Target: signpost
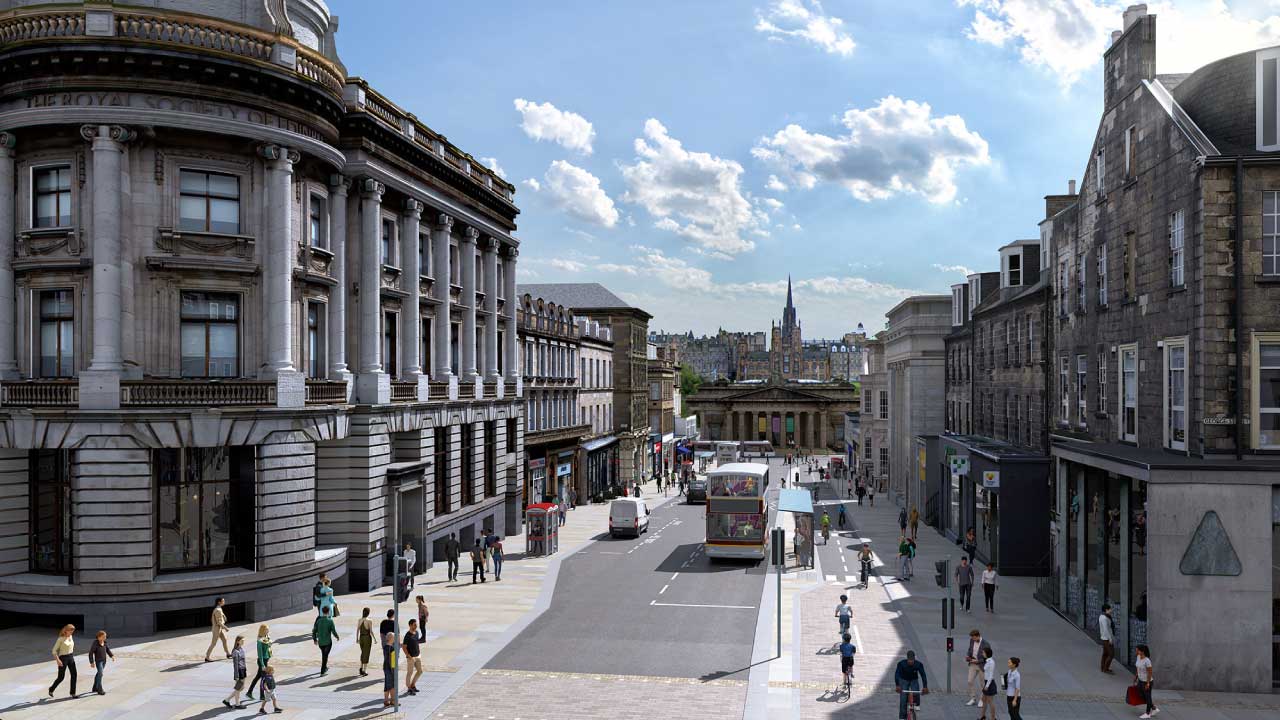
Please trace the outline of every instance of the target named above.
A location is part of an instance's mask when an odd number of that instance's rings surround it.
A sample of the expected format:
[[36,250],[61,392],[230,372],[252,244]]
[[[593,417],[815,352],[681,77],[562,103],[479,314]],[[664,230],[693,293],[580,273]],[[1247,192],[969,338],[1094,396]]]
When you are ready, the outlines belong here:
[[776,527],[771,530],[772,561],[774,565],[777,578],[777,641],[778,653],[777,657],[781,658],[782,636],[782,576],[785,569],[785,530],[780,527]]

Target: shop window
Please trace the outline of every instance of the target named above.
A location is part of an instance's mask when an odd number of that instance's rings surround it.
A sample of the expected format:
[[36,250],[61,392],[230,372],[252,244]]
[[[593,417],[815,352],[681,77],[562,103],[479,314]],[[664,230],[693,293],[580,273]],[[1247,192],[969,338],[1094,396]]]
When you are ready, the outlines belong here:
[[256,534],[254,523],[254,494],[255,452],[253,447],[157,449],[152,454],[154,481],[157,491],[156,515],[158,568],[162,572],[227,567],[253,568],[253,550]]
[[434,427],[433,450],[435,514],[437,517],[446,515],[452,511],[449,482],[449,474],[451,466],[450,457],[450,427],[446,426]]
[[73,377],[75,372],[74,361],[74,316],[73,291],[69,289],[44,290],[38,293],[39,309],[40,355],[39,377],[46,378]]
[[179,229],[187,231],[234,234],[240,233],[240,178],[234,175],[185,169],[180,171]]
[[28,454],[29,471],[29,493],[31,533],[30,552],[30,568],[32,572],[69,575],[72,569],[72,498],[70,460],[70,450],[32,451]]
[[235,294],[192,291],[181,293],[180,323],[181,327],[181,372],[183,378],[238,377],[240,373],[239,338],[240,296]]
[[72,226],[71,209],[71,165],[60,165],[37,168],[32,171],[33,184],[31,224],[32,228],[44,228],[67,227]]
[[464,507],[474,504],[477,500],[475,491],[476,487],[475,468],[475,439],[474,435],[475,425],[471,423],[466,423],[461,426],[462,435],[461,444],[461,468],[463,503]]

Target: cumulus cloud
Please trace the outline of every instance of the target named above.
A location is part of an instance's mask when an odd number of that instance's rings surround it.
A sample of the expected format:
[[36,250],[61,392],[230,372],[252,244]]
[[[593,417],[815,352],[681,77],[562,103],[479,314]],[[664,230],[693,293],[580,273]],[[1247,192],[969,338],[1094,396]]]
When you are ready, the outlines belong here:
[[772,39],[795,38],[808,43],[828,53],[848,57],[852,55],[856,45],[851,36],[843,30],[843,20],[827,15],[818,0],[773,0],[766,10],[757,10],[756,31],[766,34]]
[[507,175],[504,169],[500,165],[497,159],[493,157],[484,157],[479,160],[501,178],[506,179]]
[[577,273],[581,272],[587,269],[587,265],[580,261],[564,258],[554,258],[547,261],[547,264],[552,267],[566,272]]
[[843,114],[844,134],[835,136],[809,131],[796,124],[790,124],[770,137],[762,138],[752,152],[755,157],[778,168],[800,188],[813,188],[819,181],[838,183],[860,201],[882,200],[898,194],[919,194],[934,203],[952,202],[957,194],[956,171],[964,167],[988,165],[990,161],[988,144],[978,133],[967,128],[964,119],[957,115],[933,116],[930,104],[888,96],[870,109],[850,109]]
[[579,220],[610,228],[616,225],[620,216],[613,201],[601,187],[599,179],[586,170],[561,160],[552,161],[541,183],[532,177],[524,182],[530,188],[545,195],[553,205]]
[[760,201],[768,208],[770,212],[775,212],[780,210],[785,206],[782,202],[774,198],[765,198]]
[[[1113,30],[1122,29],[1126,2],[1100,2],[1096,0],[957,0],[958,6],[974,8],[973,18],[965,33],[971,40],[996,46],[1015,47],[1024,62],[1056,75],[1062,88],[1070,87],[1087,71],[1099,65]],[[1201,4],[1148,3],[1149,12],[1160,16],[1157,24],[1158,68],[1159,72],[1187,72],[1228,55],[1280,42],[1280,18],[1269,9],[1249,14],[1246,5],[1229,6],[1225,0],[1211,0]]]
[[541,191],[541,183],[535,178],[528,178],[521,183],[530,189],[535,192]]
[[755,249],[749,235],[766,236],[767,218],[765,212],[753,205],[741,189],[742,166],[735,161],[685,149],[680,141],[670,136],[666,128],[656,119],[649,119],[644,125],[644,137],[635,139],[636,158],[632,164],[619,167],[628,188],[621,199],[644,208],[655,219],[655,227],[678,234],[693,243],[697,251],[717,257],[729,257]]
[[967,276],[975,273],[976,271],[962,265],[946,265],[935,263],[931,267],[945,273],[959,273],[960,275]]
[[776,192],[785,192],[789,189],[787,185],[780,180],[776,175],[770,174],[766,185],[766,189]]
[[522,115],[521,126],[526,135],[537,141],[548,140],[559,144],[568,149],[587,155],[591,155],[595,133],[592,124],[579,114],[558,109],[549,102],[539,104],[518,97],[514,102],[515,109]]

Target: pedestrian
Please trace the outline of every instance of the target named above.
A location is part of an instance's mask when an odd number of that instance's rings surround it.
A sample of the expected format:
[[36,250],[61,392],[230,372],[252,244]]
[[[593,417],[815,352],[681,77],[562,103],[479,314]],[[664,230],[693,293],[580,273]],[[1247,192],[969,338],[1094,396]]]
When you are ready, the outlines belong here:
[[1114,622],[1112,616],[1112,608],[1110,604],[1104,604],[1098,620],[1100,637],[1103,647],[1101,661],[1101,671],[1108,674],[1114,674],[1111,665],[1114,658]]
[[875,489],[875,483],[868,484],[867,490],[868,498],[870,507],[874,507]]
[[321,662],[320,677],[326,675],[328,669],[327,665],[329,655],[332,649],[333,641],[340,638],[336,630],[336,626],[330,616],[328,607],[322,607],[321,615],[317,617],[313,624],[312,638],[314,643],[321,650]]
[[417,613],[418,617],[419,641],[425,643],[426,641],[426,626],[429,616],[429,610],[422,595],[418,595],[416,598]]
[[478,573],[482,584],[485,580],[484,559],[484,552],[479,539],[477,539],[471,553],[471,559],[473,566],[472,584],[476,584],[476,577]]
[[107,633],[101,630],[97,633],[95,641],[91,646],[88,655],[88,660],[96,672],[92,690],[99,695],[106,695],[103,686],[103,673],[109,657],[114,663],[114,655],[107,643]]
[[[484,567],[486,572],[490,572],[491,548],[494,536],[491,529],[487,528],[483,531]],[[562,519],[561,525],[563,525],[564,506],[560,505],[560,512]]]
[[[1138,687],[1146,706],[1146,712],[1138,717],[1143,720],[1149,719],[1159,712],[1159,708],[1154,705],[1152,696],[1154,671],[1149,649],[1146,644],[1140,644],[1136,646],[1135,675],[1135,683]],[[72,680],[74,686],[74,672]]]
[[503,548],[500,536],[495,536],[495,541],[492,548],[492,553],[495,581],[500,581],[502,568],[504,559]]
[[[567,505],[562,501],[559,505],[558,509],[559,511],[559,524],[562,528],[566,524],[567,516]],[[486,563],[487,566],[487,560]]]
[[983,698],[984,702],[979,720],[997,720],[995,702],[995,697],[998,691],[995,675],[995,665],[992,649],[988,646],[981,651],[983,655]]
[[68,624],[61,629],[53,647],[52,653],[58,669],[57,678],[48,691],[49,697],[53,698],[56,687],[61,683],[68,671],[70,675],[70,697],[76,698],[77,671],[74,653],[74,641],[73,634],[76,626]]
[[318,610],[320,615],[327,614],[331,618],[338,617],[338,612],[337,605],[334,596],[334,592],[331,586],[331,580],[326,576],[322,576],[320,596],[320,602]]
[[974,571],[972,565],[969,564],[967,557],[962,556],[958,565],[954,573],[959,594],[959,604],[964,611],[969,612],[971,607],[972,592],[974,580]]
[[900,529],[900,535],[907,536],[908,516],[906,508],[904,506],[900,511],[898,522]]
[[984,595],[985,607],[986,611],[990,613],[994,613],[994,598],[998,580],[997,572],[995,571],[993,563],[987,563],[986,568],[981,574],[981,582]]
[[416,681],[423,674],[423,666],[420,658],[421,652],[417,620],[411,619],[408,624],[408,629],[402,641],[406,659],[405,666],[405,679],[406,695],[417,695]]
[[576,488],[571,487],[569,493],[570,509],[576,509],[577,502],[577,498],[578,494]]
[[972,629],[969,634],[969,641],[966,649],[965,660],[967,667],[967,685],[970,699],[966,702],[967,707],[980,703],[979,680],[982,676],[983,664],[985,657],[985,651],[989,651],[991,647],[989,643],[983,639],[978,629]]
[[918,528],[920,515],[917,507],[913,504],[909,516],[908,523],[910,530],[910,539],[915,540],[918,536]]
[[241,709],[245,707],[241,702],[240,696],[247,679],[247,671],[244,650],[244,635],[237,635],[234,641],[234,646],[231,653],[231,658],[233,666],[233,690],[227,697],[222,700],[222,704],[228,708]]
[[212,638],[209,646],[206,651],[204,662],[211,662],[210,654],[220,640],[227,659],[232,656],[227,643],[227,622],[225,613],[222,608],[225,603],[224,598],[220,597],[215,600],[215,606],[211,615]]
[[655,480],[656,490],[657,494],[662,492],[663,480],[662,476],[659,474],[655,474],[654,480]]
[[395,633],[390,631],[382,634],[382,643],[384,686],[383,692],[384,696],[383,707],[388,707],[394,704],[394,694],[396,663],[395,642]]
[[641,486],[637,481],[634,485],[634,497],[638,498],[641,497]]
[[906,540],[908,547],[908,579],[914,579],[914,560],[917,554],[917,546],[915,540],[909,537]]
[[407,569],[409,589],[413,588],[415,584],[416,567],[416,550],[413,548],[412,543],[406,542],[404,548],[403,555]]
[[321,602],[327,576],[325,573],[321,573],[317,581],[313,587],[313,593],[312,604],[318,616],[319,615]]
[[357,624],[356,637],[361,651],[359,676],[368,676],[367,667],[370,661],[373,638],[373,622],[370,616],[371,609],[366,607],[362,609],[362,615]]
[[864,483],[857,484],[856,493],[858,507],[863,505],[863,500],[866,494],[866,488]]
[[1009,720],[1022,720],[1020,712],[1022,706],[1021,702],[1020,663],[1020,657],[1010,657],[1008,661],[1008,670],[1005,681],[1005,688]]
[[976,553],[976,534],[975,529],[971,526],[966,532],[962,546],[962,550],[967,556],[969,563],[972,564]]
[[900,536],[898,551],[899,569],[899,580],[904,581],[909,580],[909,566],[910,560],[909,558],[910,548],[906,540],[905,536]]
[[279,706],[276,696],[276,683],[274,675],[275,669],[273,665],[268,665],[263,668],[262,677],[261,703],[259,709],[259,714],[267,714],[265,707],[269,700],[272,704],[274,713],[282,713],[283,709]]
[[261,624],[258,630],[256,642],[256,673],[245,696],[252,701],[254,688],[265,674],[265,669],[269,663],[273,651],[272,642],[269,633],[269,628],[267,624]]
[[445,543],[444,548],[447,563],[448,577],[448,582],[456,582],[458,573],[460,552],[460,544],[456,538],[455,533],[451,532],[448,539]]

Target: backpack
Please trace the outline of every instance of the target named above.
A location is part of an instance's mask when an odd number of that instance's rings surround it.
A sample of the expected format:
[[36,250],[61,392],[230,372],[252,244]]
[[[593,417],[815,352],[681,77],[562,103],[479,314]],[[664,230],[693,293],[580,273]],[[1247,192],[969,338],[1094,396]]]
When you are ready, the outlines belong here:
[[323,583],[318,581],[313,588],[313,606],[318,608],[321,603],[321,599],[323,588]]

